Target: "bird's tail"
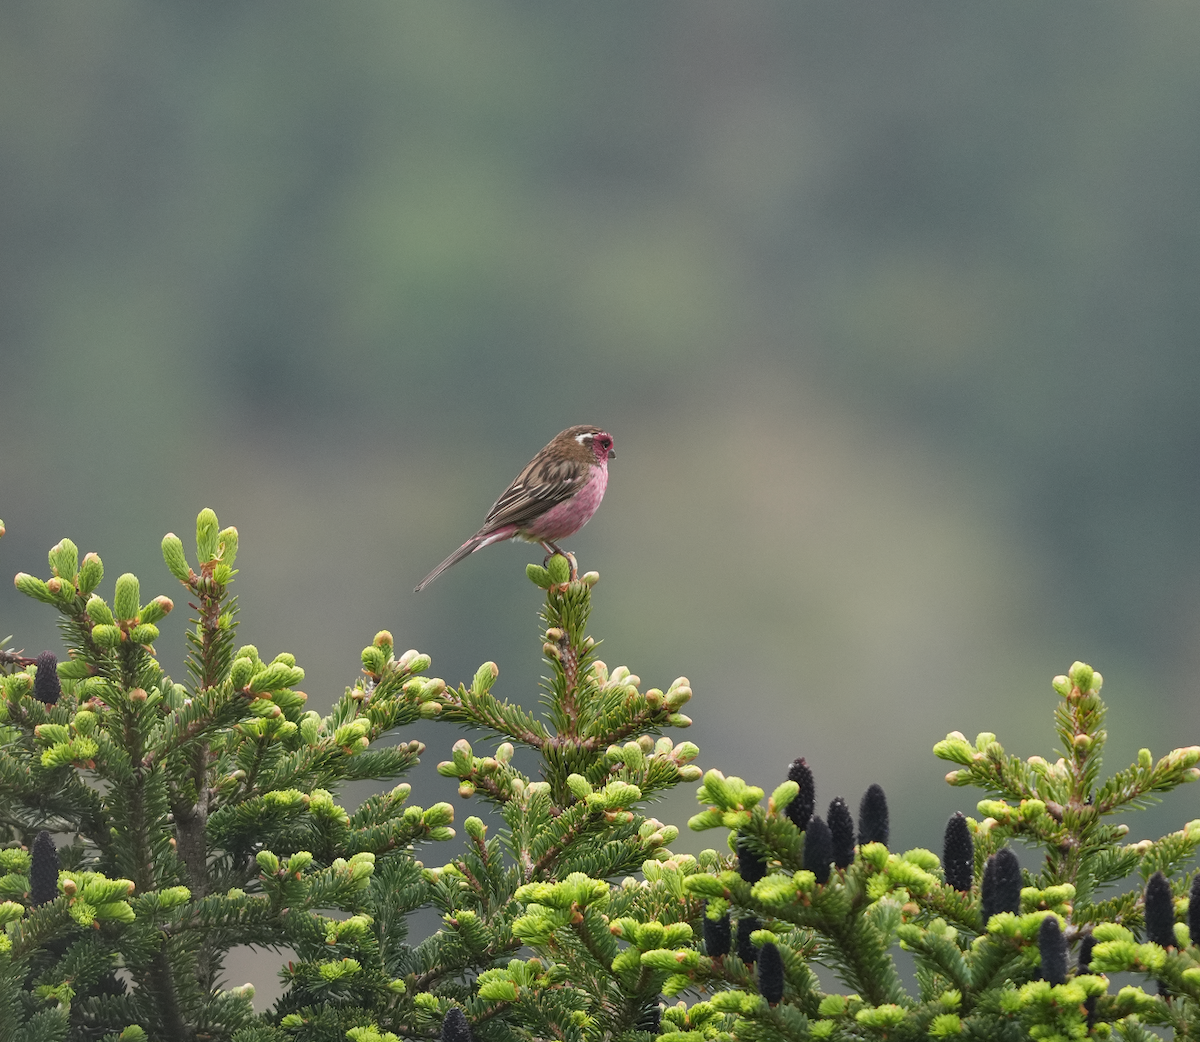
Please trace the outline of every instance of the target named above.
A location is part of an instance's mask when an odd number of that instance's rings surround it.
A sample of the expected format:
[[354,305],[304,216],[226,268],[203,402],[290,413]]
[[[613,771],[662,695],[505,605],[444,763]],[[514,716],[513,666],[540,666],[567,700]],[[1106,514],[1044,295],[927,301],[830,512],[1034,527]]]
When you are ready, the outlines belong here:
[[415,588],[415,592],[420,592],[446,570],[474,552],[481,544],[480,540],[474,537],[465,543],[444,560],[423,579]]
[[507,526],[499,531],[482,531],[475,534],[443,561],[416,586],[414,592],[420,592],[446,570],[477,550],[492,543],[512,537],[515,526]]

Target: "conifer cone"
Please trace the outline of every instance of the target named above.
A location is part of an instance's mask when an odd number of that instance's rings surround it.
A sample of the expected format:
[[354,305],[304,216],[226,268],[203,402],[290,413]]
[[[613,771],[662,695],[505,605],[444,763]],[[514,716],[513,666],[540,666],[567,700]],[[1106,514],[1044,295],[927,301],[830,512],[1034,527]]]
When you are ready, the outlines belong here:
[[853,819],[844,799],[837,797],[829,804],[827,822],[831,837],[832,861],[837,868],[845,870],[854,860],[855,832]]
[[726,911],[721,917],[715,920],[711,919],[706,915],[702,916],[704,942],[706,954],[711,958],[718,958],[727,954],[731,947],[732,929],[729,915]]
[[1085,974],[1090,972],[1090,962],[1093,949],[1096,943],[1095,938],[1089,928],[1081,937],[1078,957],[1077,970],[1077,974]]
[[980,909],[985,929],[990,918],[994,911],[996,880],[996,868],[994,854],[986,860],[982,875],[980,891]]
[[49,832],[44,830],[37,834],[31,848],[30,891],[31,904],[36,907],[54,900],[58,895],[59,861],[56,848]]
[[789,818],[800,831],[805,831],[815,808],[815,785],[813,775],[804,758],[800,757],[794,760],[789,766],[786,779],[797,782],[799,789],[797,796],[787,805],[786,812]]
[[759,994],[773,1007],[782,999],[784,984],[784,967],[780,953],[775,943],[767,942],[760,948],[757,969]]
[[738,921],[736,945],[737,956],[748,966],[755,964],[759,951],[751,939],[751,934],[760,928],[760,922],[756,916],[746,916]]
[[974,844],[966,818],[961,812],[956,812],[948,821],[944,834],[943,857],[943,865],[946,883],[964,893],[970,891],[973,883],[974,861]]
[[873,841],[888,845],[890,832],[888,808],[885,791],[877,784],[872,784],[865,792],[860,802],[859,815],[859,844],[864,845]]
[[[1162,872],[1156,872],[1147,883],[1144,893],[1144,915],[1146,936],[1147,940],[1166,948],[1175,946],[1173,896],[1169,882]],[[1165,997],[1171,994],[1167,984],[1161,978],[1158,982],[1158,994]]]
[[1155,943],[1165,948],[1175,946],[1173,896],[1169,882],[1162,872],[1156,872],[1147,883],[1144,894],[1144,910],[1146,937],[1148,941]]
[[1003,912],[1017,913],[1020,909],[1021,874],[1018,859],[1010,847],[1004,847],[989,858],[985,867],[981,888],[981,912],[985,927],[991,916]]
[[833,857],[833,842],[829,827],[819,816],[813,816],[805,832],[805,841],[803,857],[804,868],[814,873],[818,884],[826,884],[830,876],[830,867]]
[[1200,943],[1200,873],[1192,881],[1189,893],[1188,922],[1189,930],[1193,945]]
[[472,1042],[472,1035],[469,1024],[462,1010],[457,1007],[452,1007],[447,1013],[443,1021],[441,1036],[441,1042]]
[[766,862],[760,854],[752,848],[745,837],[739,835],[737,843],[738,873],[745,882],[752,884],[762,879],[767,873],[767,867]]
[[33,694],[35,698],[47,705],[53,705],[58,701],[61,695],[61,687],[57,669],[57,658],[51,651],[44,651],[35,660],[37,668],[35,677]]
[[[1090,972],[1090,961],[1096,941],[1090,929],[1082,935],[1080,943],[1077,970],[1077,974],[1086,974]],[[1094,1022],[1096,1005],[1096,996],[1092,995],[1085,1000],[1084,1006],[1087,1012],[1087,1025],[1089,1030]]]
[[1039,926],[1039,951],[1041,963],[1041,977],[1053,986],[1066,983],[1068,953],[1067,944],[1056,915],[1046,915]]

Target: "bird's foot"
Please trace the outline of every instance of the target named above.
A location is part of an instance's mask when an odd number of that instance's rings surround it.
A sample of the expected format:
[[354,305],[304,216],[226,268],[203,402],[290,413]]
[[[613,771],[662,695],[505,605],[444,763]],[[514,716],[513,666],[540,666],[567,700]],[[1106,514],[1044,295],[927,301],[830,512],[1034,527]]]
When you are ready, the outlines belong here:
[[544,542],[541,544],[547,552],[543,562],[543,567],[547,566],[552,557],[556,556],[562,556],[567,560],[570,568],[570,574],[569,581],[574,581],[578,579],[578,566],[577,561],[573,553],[563,550],[554,543]]

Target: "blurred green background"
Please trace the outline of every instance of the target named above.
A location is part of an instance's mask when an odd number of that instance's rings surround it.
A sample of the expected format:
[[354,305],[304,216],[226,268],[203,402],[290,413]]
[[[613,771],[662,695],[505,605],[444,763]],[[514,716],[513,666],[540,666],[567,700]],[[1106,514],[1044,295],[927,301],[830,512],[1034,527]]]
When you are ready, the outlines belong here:
[[[45,550],[64,535],[103,555],[108,577],[135,570],[146,594],[179,594],[157,550],[166,530],[188,536],[203,505],[240,530],[242,640],[297,654],[317,709],[357,675],[359,651],[380,627],[433,656],[435,673],[454,683],[494,658],[502,695],[534,703],[541,667],[527,546],[490,547],[415,596],[414,583],[473,530],[506,482],[561,427],[594,421],[616,436],[608,499],[570,548],[602,575],[593,622],[605,656],[659,686],[690,676],[700,762],[772,787],[797,754],[816,769],[819,805],[881,782],[892,800],[894,846],[939,845],[943,820],[979,795],[947,787],[929,747],[949,730],[994,730],[1012,751],[1051,755],[1052,676],[1080,657],[1106,673],[1115,757],[1200,741],[1196,685],[1200,286],[1200,8],[1186,4],[605,2],[93,3],[12,0],[0,7],[0,511],[0,567],[46,574]],[[0,630],[32,653],[59,645],[50,610],[22,598],[0,584]],[[428,749],[414,798],[426,805],[454,790],[431,772],[458,734],[423,724]],[[1200,815],[1190,789],[1134,828],[1135,838]],[[178,676],[186,614],[181,597],[158,648]],[[680,823],[696,806],[689,790],[659,815]]]

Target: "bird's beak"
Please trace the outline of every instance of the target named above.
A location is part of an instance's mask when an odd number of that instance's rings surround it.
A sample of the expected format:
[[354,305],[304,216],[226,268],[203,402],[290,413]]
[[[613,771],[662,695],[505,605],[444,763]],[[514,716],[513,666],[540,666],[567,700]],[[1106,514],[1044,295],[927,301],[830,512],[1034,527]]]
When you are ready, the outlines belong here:
[[615,458],[615,453],[614,451],[610,449],[608,453],[608,459]]

